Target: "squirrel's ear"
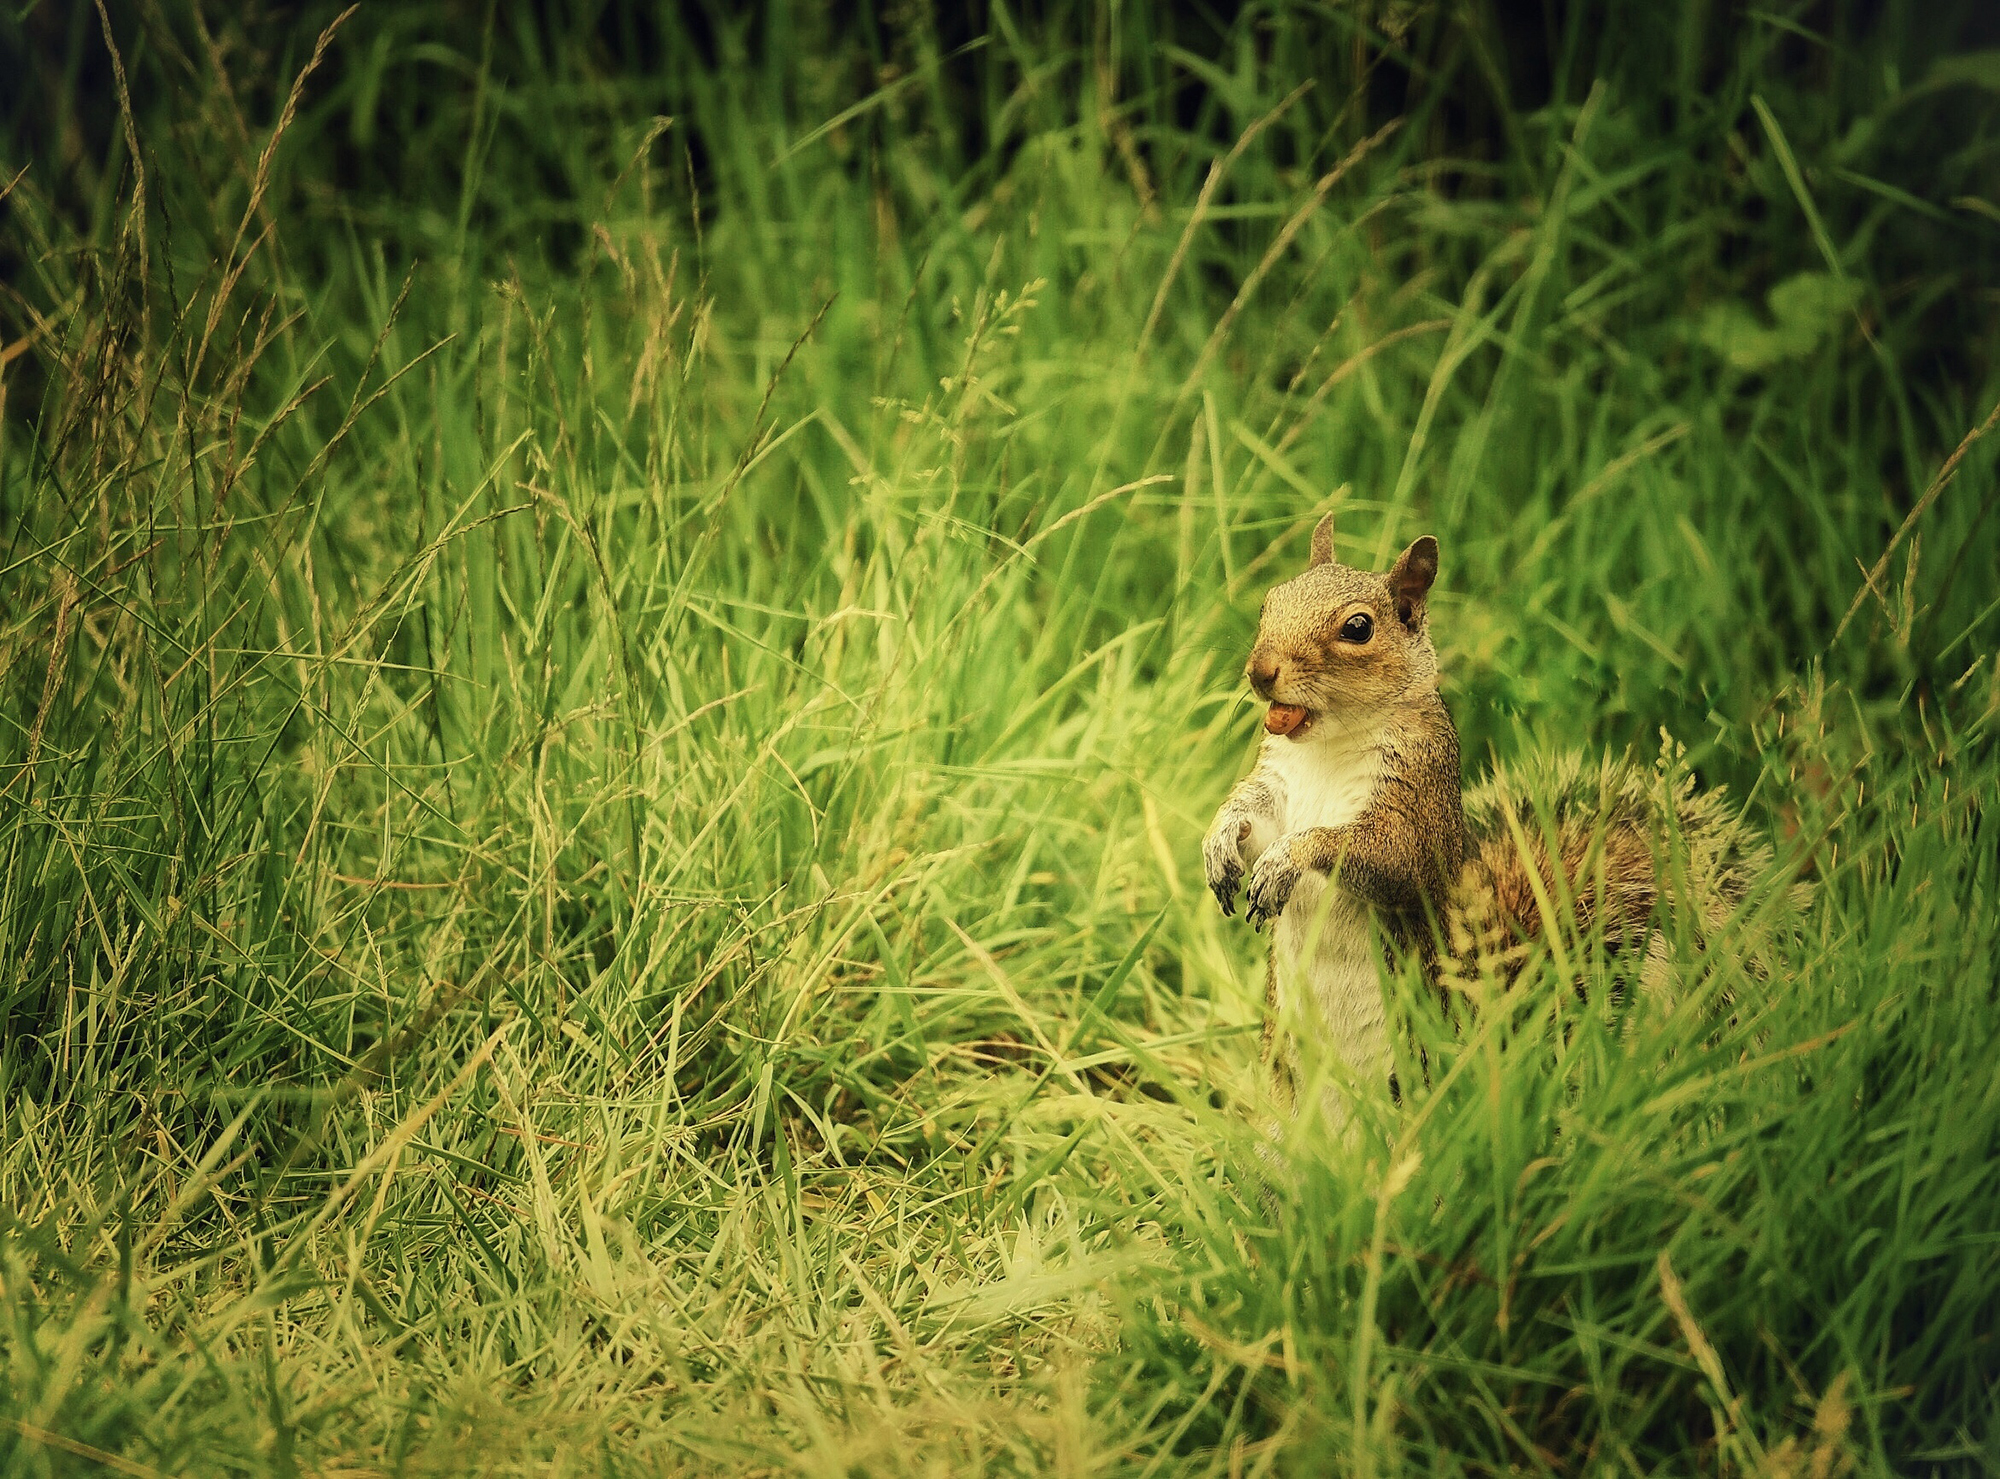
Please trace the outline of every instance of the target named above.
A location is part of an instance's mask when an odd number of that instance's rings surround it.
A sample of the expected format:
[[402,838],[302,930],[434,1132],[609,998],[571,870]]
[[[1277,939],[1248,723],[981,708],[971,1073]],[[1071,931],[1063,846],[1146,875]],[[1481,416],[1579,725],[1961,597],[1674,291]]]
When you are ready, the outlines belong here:
[[1425,600],[1438,572],[1438,544],[1434,537],[1427,535],[1418,538],[1400,556],[1386,578],[1398,618],[1408,628],[1415,630],[1422,625]]
[[1311,540],[1310,565],[1315,566],[1334,562],[1334,515],[1330,510],[1319,522],[1315,528]]

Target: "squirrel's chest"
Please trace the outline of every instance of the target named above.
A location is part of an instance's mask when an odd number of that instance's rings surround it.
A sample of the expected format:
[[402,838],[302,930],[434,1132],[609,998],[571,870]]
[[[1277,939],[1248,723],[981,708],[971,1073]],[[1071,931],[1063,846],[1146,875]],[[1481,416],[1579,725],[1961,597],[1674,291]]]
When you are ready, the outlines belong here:
[[1383,750],[1373,736],[1358,736],[1351,740],[1330,737],[1315,744],[1296,744],[1280,739],[1271,746],[1266,760],[1282,782],[1284,799],[1283,831],[1340,826],[1353,822],[1373,799],[1384,774]]

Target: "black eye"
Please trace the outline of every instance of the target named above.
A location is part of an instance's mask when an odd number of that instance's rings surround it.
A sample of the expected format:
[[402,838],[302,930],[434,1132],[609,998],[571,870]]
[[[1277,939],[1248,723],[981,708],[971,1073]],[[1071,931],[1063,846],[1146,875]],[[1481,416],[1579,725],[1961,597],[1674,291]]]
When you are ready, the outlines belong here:
[[1344,641],[1359,644],[1369,642],[1374,628],[1372,620],[1367,614],[1357,613],[1346,620],[1340,630],[1340,638]]

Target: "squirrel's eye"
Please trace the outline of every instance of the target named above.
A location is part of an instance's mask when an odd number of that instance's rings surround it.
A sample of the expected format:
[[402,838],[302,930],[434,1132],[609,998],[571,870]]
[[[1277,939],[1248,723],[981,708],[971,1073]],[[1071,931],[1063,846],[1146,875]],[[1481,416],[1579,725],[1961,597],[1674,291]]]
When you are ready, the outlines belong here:
[[1371,618],[1367,614],[1357,613],[1347,619],[1340,631],[1340,636],[1343,641],[1360,644],[1368,641],[1372,637],[1373,625]]

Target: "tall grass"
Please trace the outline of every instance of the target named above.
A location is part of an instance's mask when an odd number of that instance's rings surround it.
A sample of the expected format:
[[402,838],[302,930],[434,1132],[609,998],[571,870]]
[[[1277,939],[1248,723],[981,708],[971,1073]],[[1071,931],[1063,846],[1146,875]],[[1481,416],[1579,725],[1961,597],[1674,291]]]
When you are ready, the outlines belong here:
[[[1994,58],[1926,7],[1638,8],[1529,26],[1488,9],[1256,7],[1223,22],[1143,8],[951,15],[433,5],[226,15],[174,4],[11,18],[0,316],[0,1465],[21,1473],[1988,1472],[2000,1467],[1996,865],[1994,444],[1996,261]],[[1728,783],[1781,860],[1728,936],[1677,950],[1678,1006],[1579,1005],[1547,971],[1455,1024],[1411,980],[1385,981],[1408,1025],[1405,1102],[1355,1084],[1361,1134],[1267,1141],[1257,1118],[1258,942],[1218,916],[1201,888],[1195,842],[1256,729],[1236,676],[1262,587],[1292,569],[1326,507],[1357,564],[1429,529],[1445,550],[1435,621],[1469,769],[1557,743],[1654,752],[1663,726],[1707,784]]]

